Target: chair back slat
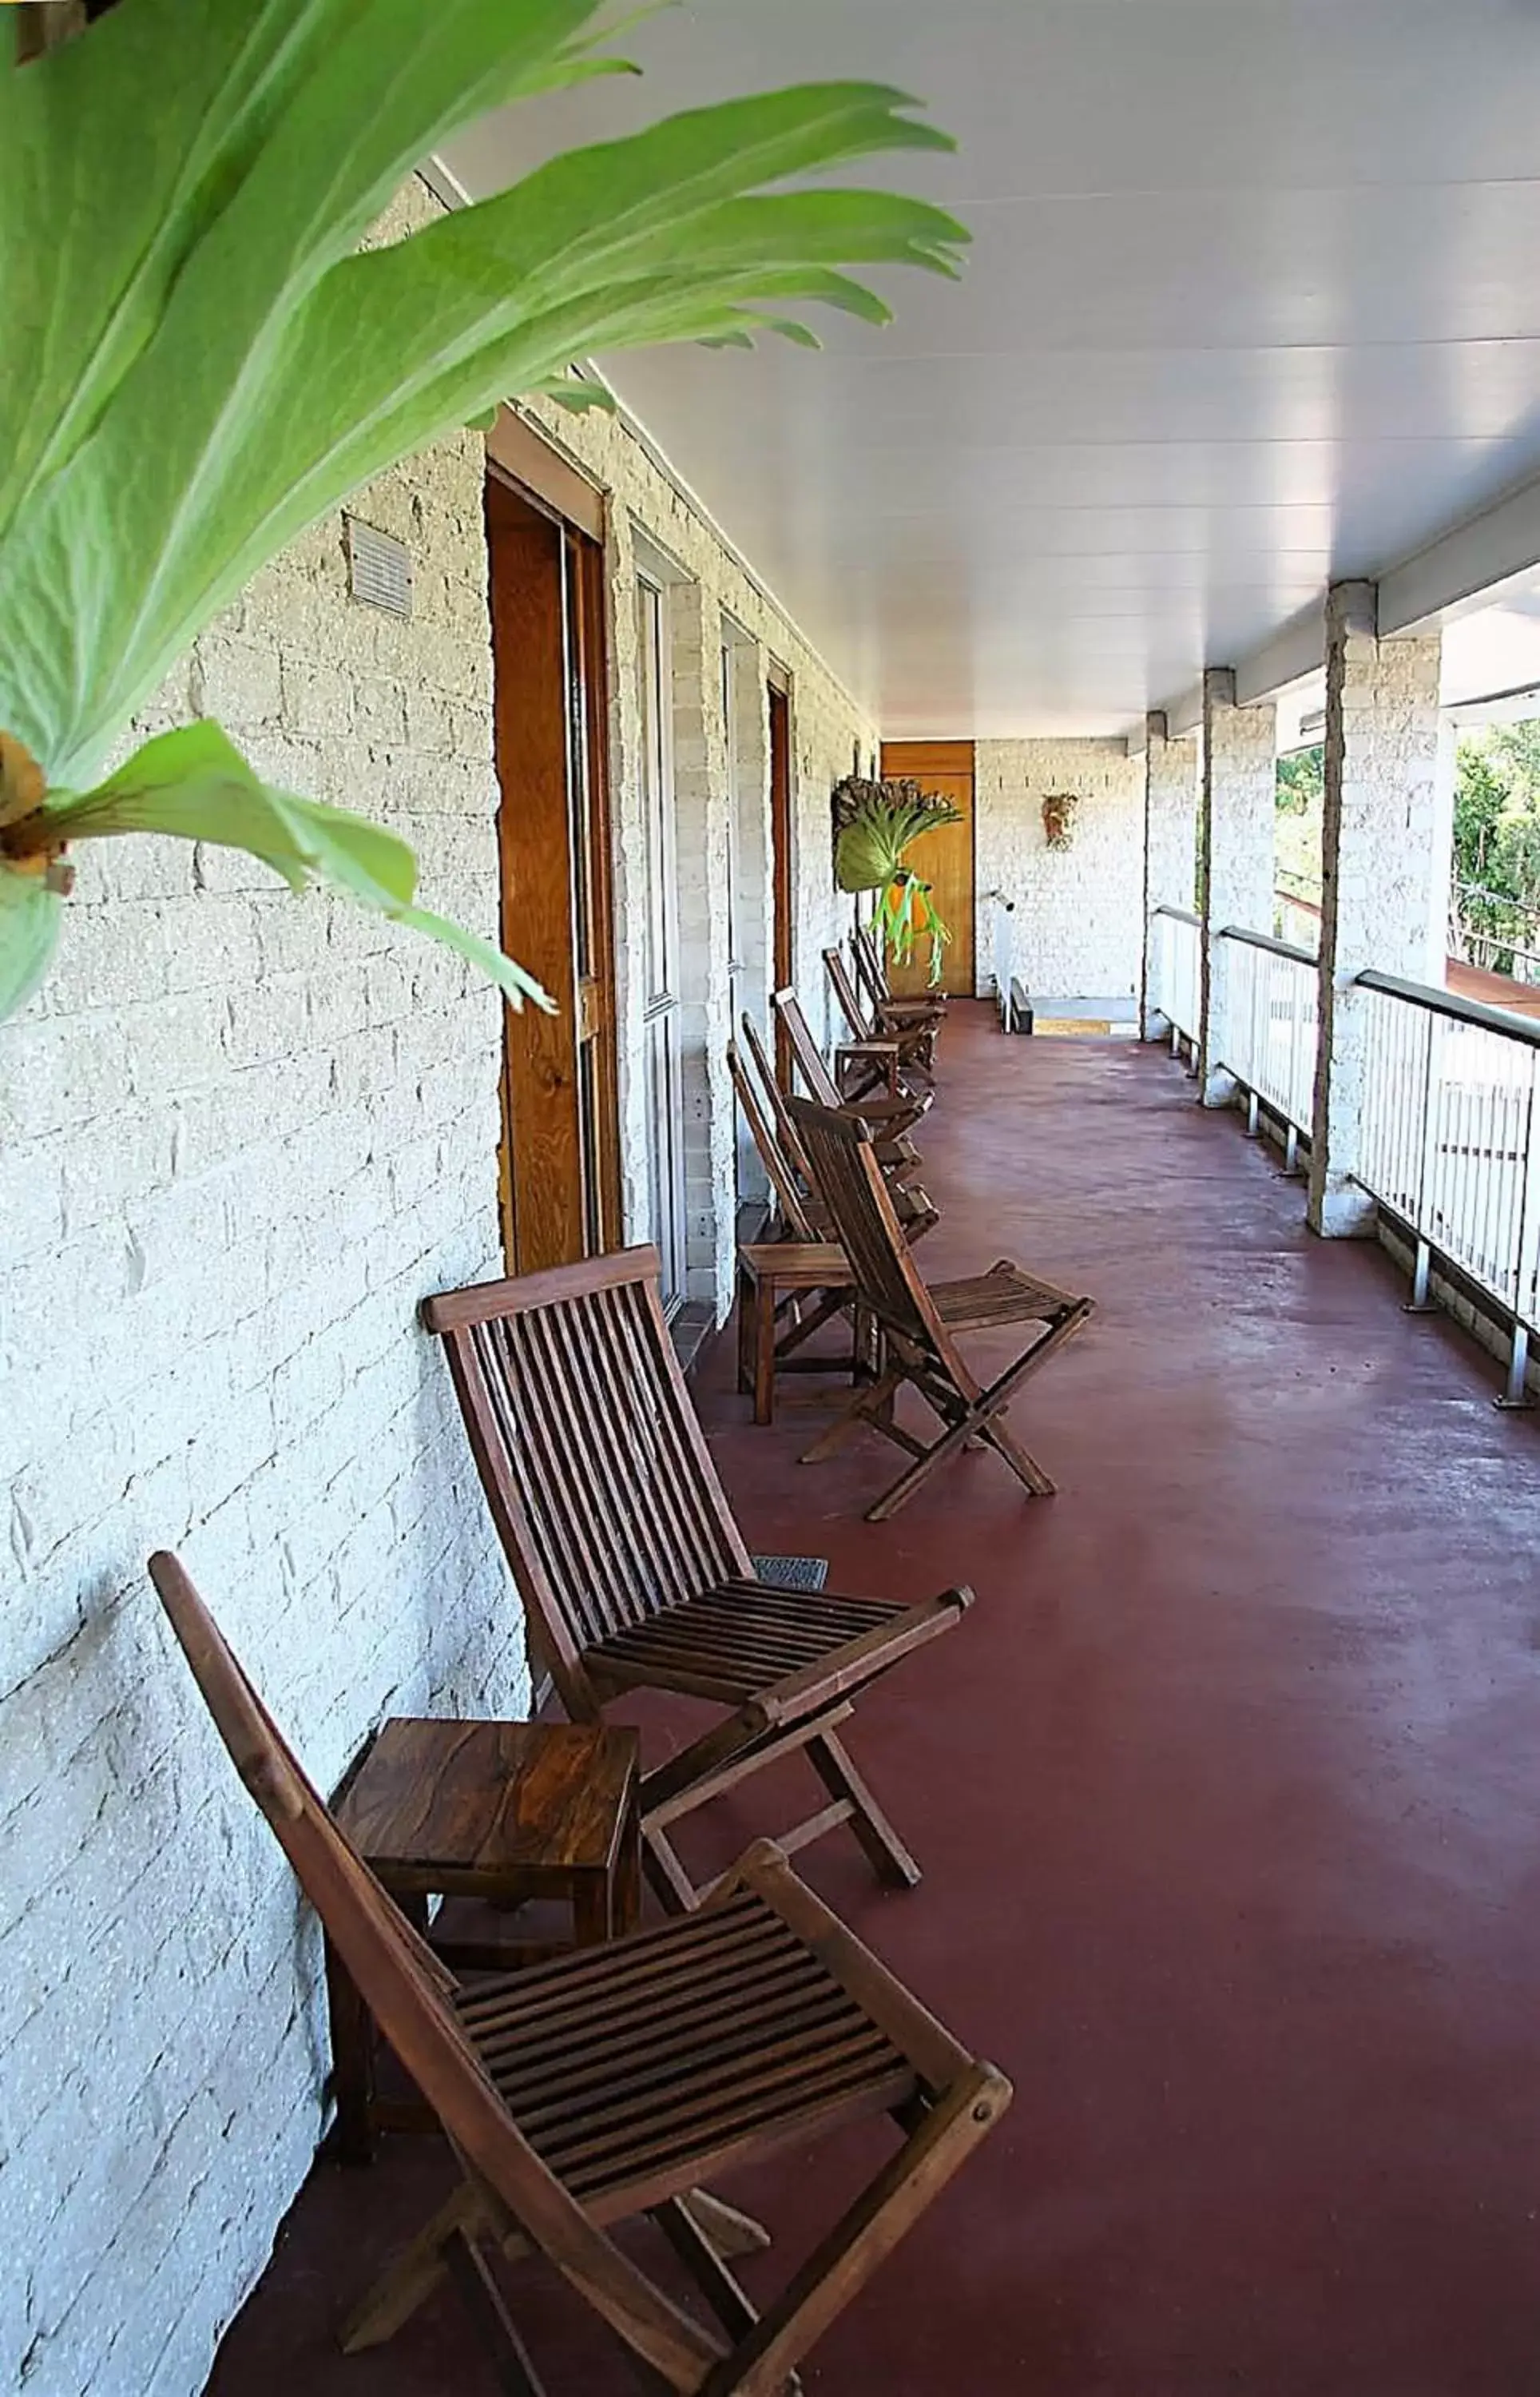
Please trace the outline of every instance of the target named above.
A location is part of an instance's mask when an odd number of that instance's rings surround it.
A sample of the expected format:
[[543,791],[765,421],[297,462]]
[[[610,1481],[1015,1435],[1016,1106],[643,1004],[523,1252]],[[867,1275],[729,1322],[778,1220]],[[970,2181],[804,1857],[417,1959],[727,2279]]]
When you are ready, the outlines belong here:
[[839,1090],[814,1038],[795,990],[789,986],[772,994],[772,1008],[786,1032],[793,1058],[810,1096],[819,1105],[832,1108],[841,1105]]
[[175,1556],[162,1551],[150,1560],[150,1574],[213,1720],[248,1790],[268,1821],[376,2023],[444,2131],[462,2165],[504,2214],[604,2310],[631,2344],[668,2366],[675,2387],[696,2386],[690,2357],[703,2364],[720,2350],[599,2230],[521,2134],[495,2090],[449,2000],[455,1979],[393,1905],[306,1777]]
[[822,951],[826,969],[838,1003],[854,1038],[862,1042],[876,1037],[880,1028],[875,1018],[864,1011],[843,951],[836,946]]
[[797,1098],[790,1103],[816,1184],[849,1262],[859,1298],[883,1324],[947,1362],[949,1371],[960,1362],[915,1265],[865,1125],[846,1115]]
[[[815,1238],[794,1167],[785,1153],[750,1079],[749,1070],[736,1042],[729,1039],[726,1052],[728,1067],[735,1092],[772,1188],[780,1220],[789,1238],[810,1243]],[[752,1019],[745,1015],[745,1032],[751,1028]]]
[[710,1456],[661,1312],[657,1250],[639,1247],[619,1255],[443,1294],[424,1304],[424,1321],[444,1336],[485,1495],[520,1592],[545,1632],[560,1683],[584,1650],[749,1568],[748,1554]]
[[808,1194],[814,1189],[810,1169],[802,1146],[801,1138],[789,1110],[788,1094],[778,1080],[759,1029],[747,1012],[741,1020],[742,1034],[769,1106],[783,1153],[800,1181],[805,1206]]
[[867,926],[857,924],[851,934],[852,947],[858,980],[867,992],[874,1010],[879,1010],[891,994],[881,948],[874,935]]

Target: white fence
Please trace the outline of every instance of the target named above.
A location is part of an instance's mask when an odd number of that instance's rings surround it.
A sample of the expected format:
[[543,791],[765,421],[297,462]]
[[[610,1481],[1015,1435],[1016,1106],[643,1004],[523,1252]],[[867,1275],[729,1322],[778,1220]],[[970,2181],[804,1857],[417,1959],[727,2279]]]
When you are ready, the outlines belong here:
[[1219,934],[1224,998],[1221,1041],[1216,1061],[1273,1110],[1294,1132],[1308,1134],[1312,1123],[1318,1026],[1318,965],[1308,951],[1261,934],[1230,928]]
[[1016,916],[1015,903],[998,890],[992,890],[985,895],[989,904],[992,978],[1003,1028],[1011,1026],[1011,995],[1013,980],[1016,973]]
[[1148,998],[1149,1006],[1167,1019],[1176,1033],[1193,1043],[1198,1038],[1201,1004],[1201,925],[1198,917],[1187,911],[1161,906],[1152,915]]
[[1535,1089],[1540,1077],[1540,1026],[1508,1021],[1497,1011],[1378,973],[1366,973],[1359,984],[1366,1011],[1364,1102],[1358,1179],[1374,1198],[1410,1228],[1418,1242],[1418,1297],[1425,1297],[1430,1252],[1449,1261],[1515,1319],[1516,1334],[1508,1394],[1517,1399],[1522,1390],[1529,1332],[1540,1323],[1540,1146]]
[[[1358,977],[1354,1003],[1363,1011],[1363,1096],[1356,1180],[1415,1241],[1414,1302],[1426,1304],[1434,1260],[1454,1270],[1514,1326],[1507,1398],[1517,1403],[1524,1394],[1531,1332],[1540,1331],[1540,1025],[1430,987],[1370,971]],[[1309,951],[1263,934],[1228,927],[1216,937],[1215,1058],[1248,1095],[1253,1130],[1264,1105],[1285,1126],[1289,1166],[1312,1127],[1319,1027],[1318,961]],[[1191,1041],[1198,1038],[1200,923],[1183,911],[1160,909],[1151,919],[1149,1002]]]

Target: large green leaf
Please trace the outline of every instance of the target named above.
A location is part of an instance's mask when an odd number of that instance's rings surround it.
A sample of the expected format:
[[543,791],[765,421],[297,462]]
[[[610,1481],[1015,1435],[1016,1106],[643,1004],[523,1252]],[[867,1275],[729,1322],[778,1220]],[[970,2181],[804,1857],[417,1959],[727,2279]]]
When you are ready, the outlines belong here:
[[39,875],[17,873],[0,864],[0,1022],[21,1007],[43,980],[58,940],[63,904],[56,891]]
[[[485,971],[518,1007],[527,997],[548,1010],[553,1004],[536,980],[490,944],[414,904],[417,872],[413,852],[396,835],[352,812],[265,785],[217,723],[203,721],[156,736],[101,783],[84,795],[53,795],[32,823],[39,846],[148,832],[238,849],[268,864],[296,891],[317,879],[330,882],[365,904],[457,950]],[[0,872],[0,889],[24,877]],[[0,987],[0,1017],[7,1011]]]
[[[90,33],[22,69],[11,42],[0,46],[0,315],[9,356],[28,363],[0,389],[0,529],[39,478],[67,461],[155,329],[176,279],[220,221],[259,187],[266,267],[261,283],[237,278],[229,294],[233,318],[246,296],[257,300],[272,275],[294,294],[353,246],[402,180],[450,128],[486,107],[593,70],[575,37],[600,8],[594,0],[123,0]],[[316,136],[352,75],[353,105],[332,115],[325,141]]]
[[[641,135],[556,158],[511,191],[386,248],[359,253],[361,238],[415,163],[491,105],[608,70],[602,0],[122,0],[89,33],[21,70],[0,43],[0,318],[11,368],[0,381],[0,727],[41,763],[53,796],[32,831],[45,841],[154,829],[245,847],[297,883],[320,874],[474,957],[515,997],[535,985],[487,945],[415,909],[407,849],[364,820],[266,788],[213,726],[166,737],[100,784],[100,760],[178,655],[260,565],[371,475],[511,395],[550,390],[576,407],[596,396],[570,368],[591,350],[685,339],[725,344],[771,329],[805,341],[807,301],[883,319],[886,306],[843,269],[885,261],[951,272],[962,230],[937,209],[888,194],[764,188],[885,150],[946,146],[899,92],[854,83],[777,93],[669,119]],[[24,986],[57,926],[57,899],[34,876],[6,877],[0,997]]]
[[[360,208],[342,213],[345,252],[318,272],[314,147],[331,160],[338,145],[325,107],[352,126],[367,106],[331,55],[313,60],[301,90],[173,284],[157,330],[116,388],[95,430],[0,542],[0,716],[61,781],[89,780],[105,745],[207,620],[265,559],[374,472],[508,394],[548,387],[587,349],[684,338],[720,339],[780,318],[760,303],[812,299],[881,316],[887,311],[830,262],[883,259],[949,267],[962,230],[940,211],[893,194],[803,192],[746,199],[761,183],[892,147],[936,147],[944,138],[907,115],[905,96],[876,86],[820,86],[689,113],[630,139],[558,158],[507,193],[380,251],[352,255]],[[552,26],[592,12],[579,0],[498,0],[502,27],[538,18],[549,54]],[[363,162],[348,153],[347,193],[377,202],[400,156],[378,141]],[[449,8],[467,42],[488,30],[471,0]],[[387,0],[349,0],[357,26],[378,29]],[[519,72],[532,75],[540,44],[525,39]],[[120,0],[129,20],[163,0]],[[431,112],[410,119],[420,140]]]

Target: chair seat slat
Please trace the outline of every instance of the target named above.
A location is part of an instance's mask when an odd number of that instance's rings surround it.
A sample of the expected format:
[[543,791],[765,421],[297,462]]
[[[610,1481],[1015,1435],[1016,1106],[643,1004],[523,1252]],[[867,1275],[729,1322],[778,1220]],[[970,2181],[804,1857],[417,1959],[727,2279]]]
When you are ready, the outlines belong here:
[[608,2181],[657,2167],[660,2163],[710,2148],[751,2131],[763,2136],[779,2118],[825,2095],[895,2082],[912,2088],[915,2077],[875,2030],[856,2031],[833,2050],[819,2050],[753,2075],[726,2075],[719,2086],[702,2091],[697,2106],[668,2098],[624,2122],[612,2124],[601,2114],[567,2119],[560,2132],[531,2143],[562,2179],[589,2188],[596,2172]]
[[778,1940],[782,1928],[777,1918],[751,1895],[744,1893],[678,1922],[670,1922],[603,1946],[573,1950],[507,1975],[480,1977],[458,1994],[456,2007],[468,2029],[498,2021],[538,2022],[544,2012],[571,2010],[582,1990],[589,2004],[660,1975],[697,1975],[712,1970],[712,1957],[730,1952],[751,1935]]
[[858,2015],[799,1960],[786,1959],[776,1975],[746,1977],[673,2012],[667,2023],[626,2024],[622,2033],[578,2047],[575,2040],[565,2042],[560,2054],[534,2060],[518,2046],[495,2055],[484,2047],[484,2058],[527,2130],[602,2082],[615,2109],[663,2079],[694,2078],[710,2063],[764,2055],[775,2039]]
[[536,2024],[491,2021],[476,2029],[474,2040],[485,2060],[511,2068],[531,2097],[566,2072],[579,2076],[607,2056],[614,2069],[617,2048],[626,2068],[658,2043],[678,2054],[686,2025],[701,2036],[724,2020],[741,2024],[750,2002],[754,2017],[797,1993],[815,1998],[828,1982],[795,1942],[769,1948],[755,1942],[715,1973],[658,1981],[616,1992],[578,2016],[570,2004],[557,2017]]

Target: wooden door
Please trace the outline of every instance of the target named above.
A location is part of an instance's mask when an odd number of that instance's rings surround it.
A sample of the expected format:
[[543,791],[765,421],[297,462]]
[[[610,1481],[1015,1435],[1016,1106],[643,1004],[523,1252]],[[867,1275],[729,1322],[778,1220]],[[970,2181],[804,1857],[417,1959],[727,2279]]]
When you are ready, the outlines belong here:
[[[971,997],[975,990],[975,753],[972,742],[883,743],[882,775],[917,780],[924,793],[944,797],[959,810],[963,821],[921,837],[912,852],[914,870],[934,885],[936,903],[953,937],[944,956],[941,987],[949,994]],[[889,961],[889,978],[896,996],[923,993],[928,986],[929,943],[920,943],[908,967]]]
[[[793,928],[795,870],[792,795],[790,704],[789,693],[773,683],[767,689],[769,734],[773,892],[774,988],[784,988],[793,984],[795,971]],[[790,1088],[791,1064],[789,1038],[777,1018],[776,1029],[777,1073],[783,1088]]]
[[556,1002],[557,1012],[505,1011],[501,1176],[505,1252],[511,1272],[528,1272],[581,1259],[619,1244],[618,1132],[616,1095],[614,975],[604,705],[602,555],[593,543],[494,475],[486,485],[495,695],[502,931],[506,948],[537,973]]

